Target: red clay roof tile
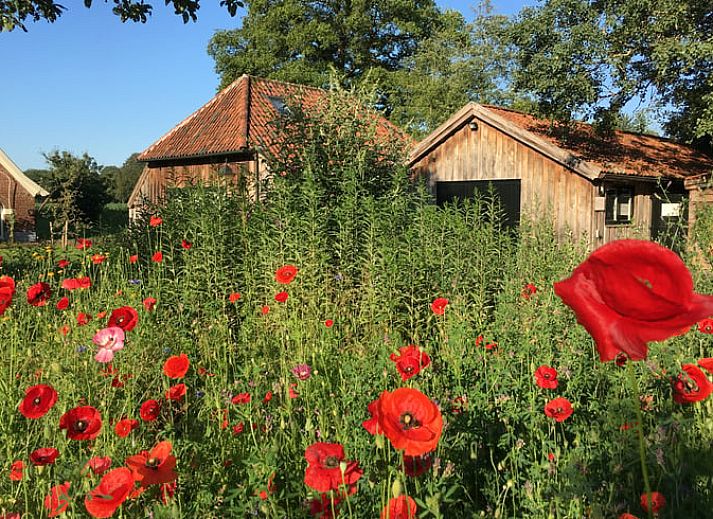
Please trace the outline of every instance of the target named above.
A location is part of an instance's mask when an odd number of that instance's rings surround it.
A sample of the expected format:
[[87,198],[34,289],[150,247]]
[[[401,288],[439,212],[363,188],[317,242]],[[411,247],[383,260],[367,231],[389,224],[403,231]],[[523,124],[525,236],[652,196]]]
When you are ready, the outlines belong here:
[[558,131],[557,124],[553,127],[555,131],[551,131],[550,123],[527,114],[495,106],[484,106],[489,110],[528,131],[588,162],[605,174],[614,174],[656,177],[661,176],[680,178],[686,178],[711,172],[713,168],[713,159],[689,146],[656,136],[619,131],[615,131],[610,139],[604,139],[596,135],[593,126],[583,123],[575,123],[569,132]]

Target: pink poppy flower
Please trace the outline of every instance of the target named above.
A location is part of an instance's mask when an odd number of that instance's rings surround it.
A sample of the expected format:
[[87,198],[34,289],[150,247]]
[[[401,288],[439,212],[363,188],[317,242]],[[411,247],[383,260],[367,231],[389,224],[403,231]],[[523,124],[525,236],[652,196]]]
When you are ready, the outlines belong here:
[[93,338],[93,342],[99,346],[99,350],[95,356],[95,360],[101,363],[107,363],[113,361],[114,353],[124,348],[125,333],[120,327],[112,326],[98,331]]

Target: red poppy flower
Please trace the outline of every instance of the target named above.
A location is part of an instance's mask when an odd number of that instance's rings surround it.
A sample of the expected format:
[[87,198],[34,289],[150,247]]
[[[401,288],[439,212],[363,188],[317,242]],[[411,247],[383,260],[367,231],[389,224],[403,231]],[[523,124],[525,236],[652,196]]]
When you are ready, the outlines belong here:
[[55,448],[49,447],[51,448],[39,448],[33,451],[30,455],[30,461],[36,466],[42,466],[46,465],[53,464],[59,455],[59,450]]
[[713,374],[713,358],[702,358],[704,359],[699,359],[697,363],[701,367],[709,373]]
[[159,488],[162,502],[165,505],[174,497],[177,486],[177,482],[173,480],[173,482],[161,484]]
[[153,262],[160,263],[163,261],[163,255],[161,251],[156,251],[152,256],[152,258],[151,258]]
[[277,302],[281,303],[285,303],[287,301],[288,297],[288,293],[284,291],[277,293],[274,298]]
[[339,506],[341,502],[341,498],[332,494],[322,493],[318,498],[314,498],[309,501],[309,511],[310,515],[319,519],[335,519],[339,513]]
[[57,400],[58,395],[55,389],[48,385],[41,384],[27,388],[23,399],[18,408],[19,412],[28,419],[37,419],[43,416],[53,407]]
[[160,404],[157,400],[151,399],[146,401],[141,405],[140,412],[140,418],[145,421],[149,422],[157,419],[160,413]]
[[134,329],[138,322],[138,314],[136,310],[130,306],[123,306],[112,311],[108,323],[108,327],[116,326],[127,332]]
[[0,316],[4,313],[11,303],[15,293],[16,288],[14,280],[8,276],[0,276]]
[[240,299],[241,295],[240,293],[234,292],[230,294],[229,295],[229,301],[230,303],[234,303]]
[[577,320],[593,337],[602,361],[614,360],[619,352],[623,352],[632,360],[645,359],[648,353],[647,342],[660,341],[682,333],[684,328],[713,313],[713,297],[694,293],[692,277],[682,260],[673,252],[653,242],[634,240],[620,240],[604,245],[592,253],[587,260],[575,269],[571,277],[554,285],[555,293],[576,312]]
[[64,482],[63,484],[54,486],[50,489],[50,493],[44,498],[44,506],[47,511],[50,518],[55,517],[63,513],[69,505],[70,501],[68,494],[70,486],[70,482]]
[[270,307],[266,305],[264,305],[261,309],[261,311],[262,315],[266,315],[269,313],[270,309]]
[[308,463],[304,480],[306,485],[319,492],[326,492],[339,489],[340,485],[354,485],[364,472],[359,468],[357,461],[344,461],[344,450],[341,444],[318,442],[306,447],[305,456]]
[[24,463],[20,460],[15,460],[11,465],[9,477],[10,481],[21,481],[23,477],[23,473]]
[[292,282],[298,273],[298,269],[293,265],[286,265],[277,269],[275,276],[275,280],[280,284],[288,284]]
[[91,470],[94,474],[99,475],[103,473],[111,467],[112,461],[110,457],[101,457],[97,456],[93,457],[86,463],[85,468]]
[[449,300],[445,298],[437,298],[431,303],[431,308],[434,314],[439,315],[443,315],[448,304]]
[[428,453],[421,456],[411,456],[403,455],[403,469],[405,474],[410,477],[419,477],[428,471],[433,464],[433,458],[432,453]]
[[546,389],[553,389],[557,388],[558,384],[557,376],[557,372],[554,368],[544,365],[540,365],[537,369],[534,374],[536,380],[536,384],[540,387]]
[[638,517],[633,515],[629,513],[623,513],[617,518],[620,519],[639,519]]
[[130,255],[129,260],[129,261],[131,264],[135,264],[138,260],[138,255]]
[[143,305],[146,311],[149,312],[153,311],[154,308],[157,302],[158,301],[154,298],[152,297],[148,297],[143,300]]
[[102,424],[101,416],[98,410],[91,406],[82,406],[71,409],[61,416],[59,425],[61,429],[66,429],[67,438],[75,440],[92,440],[99,435]]
[[186,250],[190,250],[192,247],[192,243],[184,239],[183,239],[181,243],[182,248]]
[[69,298],[65,296],[60,299],[56,304],[56,309],[60,311],[62,311],[68,308],[69,304]]
[[157,216],[151,216],[150,218],[149,225],[152,227],[156,227],[160,226],[163,222],[162,218]]
[[269,403],[272,400],[273,396],[273,392],[271,391],[267,391],[262,401],[265,404]]
[[85,250],[91,247],[92,245],[92,241],[88,239],[82,238],[77,238],[75,248],[79,250]]
[[173,379],[179,379],[184,377],[189,369],[190,361],[185,353],[181,353],[180,355],[168,357],[163,366],[163,371],[166,376]]
[[149,452],[143,451],[139,454],[130,457],[126,459],[126,465],[132,470],[135,480],[143,487],[156,484],[168,483],[176,479],[177,475],[174,469],[176,465],[176,460],[175,456],[171,455],[172,445],[170,441],[161,441]]
[[399,388],[392,392],[385,391],[379,396],[377,413],[379,429],[386,435],[397,450],[404,450],[405,455],[416,456],[435,450],[442,432],[443,423],[441,414],[436,404],[418,390],[410,388]]
[[184,397],[186,393],[186,385],[182,383],[181,384],[177,384],[169,388],[166,394],[166,398],[170,400],[176,401],[180,401]]
[[126,437],[130,434],[132,430],[136,429],[139,425],[138,420],[134,419],[121,419],[116,423],[114,428],[115,432],[118,436],[122,438]]
[[412,519],[416,518],[417,507],[415,501],[410,496],[400,495],[398,497],[390,499],[388,503],[384,508],[381,513],[380,519]]
[[404,382],[419,373],[421,369],[426,367],[430,364],[431,360],[429,355],[413,344],[405,347],[400,347],[398,355],[394,353],[390,354],[390,358],[396,365],[396,367]]
[[244,424],[243,422],[239,422],[239,423],[233,426],[232,429],[233,435],[237,435],[241,434],[244,430]]
[[101,254],[95,254],[91,256],[91,260],[94,265],[103,263],[106,259],[106,256]]
[[52,293],[50,286],[46,283],[42,282],[38,282],[27,289],[27,302],[33,306],[38,307],[47,305]]
[[324,323],[325,327],[329,328],[333,327],[334,323],[335,322],[331,319],[326,319]]
[[[666,499],[662,493],[654,491],[647,495],[646,493],[641,495],[640,499],[640,503],[643,509],[648,512],[650,507],[652,513],[656,514],[666,506]],[[649,508],[649,500],[651,505]]]
[[373,436],[379,434],[381,434],[381,430],[379,430],[379,398],[370,403],[367,409],[371,418],[364,420],[361,424],[367,432]]
[[673,400],[679,404],[685,404],[694,403],[706,399],[713,391],[713,385],[708,379],[703,371],[693,364],[686,364],[681,367],[687,375],[679,374],[673,383]]
[[544,410],[546,416],[553,418],[558,422],[562,422],[573,414],[573,409],[570,402],[565,398],[559,397],[552,400],[545,405]]
[[62,281],[61,288],[68,290],[85,289],[91,287],[91,282],[90,277],[84,276],[77,278],[69,278]]
[[81,312],[79,312],[76,318],[78,326],[83,326],[87,324],[91,319],[91,315]]
[[236,395],[231,399],[231,403],[234,404],[245,404],[250,402],[251,400],[251,395],[248,393],[241,393]]
[[537,287],[533,284],[529,283],[524,286],[524,287],[521,294],[521,297],[527,300],[531,298],[537,291]]
[[92,517],[101,519],[111,517],[117,509],[127,498],[133,489],[135,483],[132,471],[128,468],[124,467],[120,467],[107,472],[102,478],[98,486],[89,492],[85,499],[85,506],[87,511]]
[[709,334],[713,334],[713,318],[705,318],[697,323],[697,329],[702,333]]
[[58,268],[63,269],[71,265],[71,262],[65,259],[61,259],[63,260],[59,260],[57,264]]

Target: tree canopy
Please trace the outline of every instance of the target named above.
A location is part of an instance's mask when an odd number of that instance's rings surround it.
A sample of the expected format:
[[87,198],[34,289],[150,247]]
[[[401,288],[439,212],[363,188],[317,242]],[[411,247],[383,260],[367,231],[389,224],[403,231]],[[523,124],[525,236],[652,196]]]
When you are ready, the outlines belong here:
[[539,6],[522,10],[509,29],[508,40],[514,55],[514,88],[533,96],[541,115],[565,120],[575,116],[596,118],[601,123],[613,122],[627,104],[633,101],[651,105],[661,112],[664,126],[668,133],[681,140],[709,144],[713,130],[713,4],[698,0],[548,0]]
[[489,38],[484,36],[483,29],[491,31],[504,22],[504,17],[490,17],[486,9],[471,25],[456,11],[441,11],[433,0],[281,0],[246,0],[247,12],[239,29],[217,31],[211,40],[207,51],[214,59],[223,87],[244,74],[248,74],[321,87],[327,86],[334,71],[341,77],[341,84],[350,88],[365,81],[377,85],[380,107],[395,122],[418,134],[431,129],[464,103],[472,99],[492,101],[497,97],[496,74],[500,60]]
[[[17,28],[26,30],[25,21],[29,19],[33,21],[45,20],[49,22],[54,22],[62,15],[66,8],[53,0],[0,0],[0,31],[11,31]],[[115,5],[112,10],[114,14],[120,17],[122,22],[129,21],[145,23],[153,10],[152,4],[139,0],[112,0]],[[196,21],[198,11],[200,7],[200,0],[165,0],[165,4],[173,7],[175,14],[181,16],[185,24],[190,20]],[[241,0],[220,0],[220,5],[226,8],[231,16],[235,16],[238,8],[244,6]],[[82,0],[86,8],[90,8],[94,0]]]

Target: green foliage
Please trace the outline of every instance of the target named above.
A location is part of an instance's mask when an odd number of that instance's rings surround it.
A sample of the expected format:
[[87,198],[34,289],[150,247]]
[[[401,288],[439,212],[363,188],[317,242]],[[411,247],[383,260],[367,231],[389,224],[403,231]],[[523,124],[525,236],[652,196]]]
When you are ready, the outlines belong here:
[[[55,22],[67,8],[57,3],[53,0],[0,0],[0,31],[10,31],[19,28],[26,32],[25,20],[29,19],[36,22],[43,19],[49,22]],[[141,0],[113,0],[114,6],[111,12],[120,17],[122,22],[130,21],[145,23],[153,10],[153,6]],[[172,6],[176,15],[180,15],[184,23],[197,20],[197,14],[200,7],[200,0],[166,0],[164,4]],[[239,7],[243,7],[243,3],[239,0],[221,0],[220,5],[225,7],[231,16],[235,16]],[[84,0],[84,6],[88,8],[92,6],[93,0]]]
[[634,99],[649,101],[669,112],[665,120],[667,131],[679,139],[709,147],[713,128],[710,89],[713,60],[711,9],[710,4],[693,0],[645,0],[634,2],[590,2],[586,0],[549,0],[537,7],[524,9],[517,17],[508,35],[516,56],[514,87],[532,95],[537,102],[540,114],[567,121],[574,116],[593,116],[604,126],[616,127],[616,118],[627,103]]
[[45,155],[49,168],[44,187],[51,193],[41,210],[49,216],[51,222],[55,229],[65,228],[84,224],[88,224],[97,220],[102,211],[103,206],[111,200],[106,181],[100,174],[100,170],[94,159],[85,153],[82,157],[77,157],[68,152],[55,151]]
[[114,166],[106,166],[102,168],[101,174],[106,180],[109,186],[109,191],[115,201],[122,202],[127,202],[136,183],[143,170],[144,164],[137,161],[138,153],[134,153],[125,160],[122,166],[118,167]]
[[417,134],[429,131],[468,101],[495,102],[504,100],[497,87],[507,82],[507,54],[496,41],[506,22],[505,18],[489,15],[488,3],[474,22],[470,25],[459,12],[439,10],[433,1],[323,2],[292,0],[277,3],[264,0],[247,1],[247,13],[239,29],[217,31],[212,38],[207,51],[214,58],[223,88],[243,74],[247,74],[321,87],[331,84],[335,71],[343,86],[376,86],[378,94],[375,104],[396,123]]

